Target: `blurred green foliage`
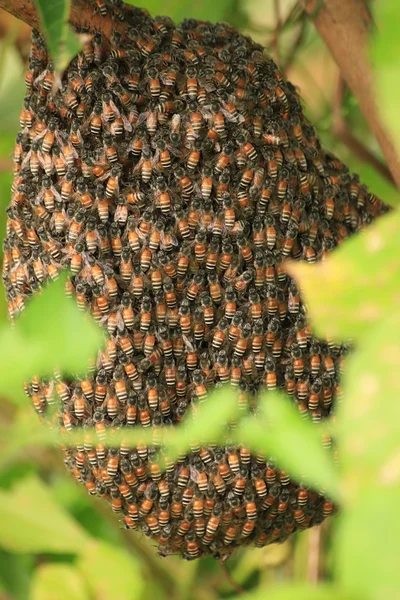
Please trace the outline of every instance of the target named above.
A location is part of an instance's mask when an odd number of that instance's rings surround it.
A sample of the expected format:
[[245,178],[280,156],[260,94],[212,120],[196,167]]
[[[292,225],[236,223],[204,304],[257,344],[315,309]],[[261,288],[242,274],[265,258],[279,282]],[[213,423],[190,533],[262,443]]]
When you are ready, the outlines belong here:
[[214,0],[202,0],[198,2],[194,2],[191,0],[165,0],[163,3],[158,0],[128,0],[127,4],[139,7],[145,8],[154,16],[165,14],[172,18],[175,22],[180,22],[186,18],[195,18],[201,20],[220,21],[225,19],[230,13],[234,5],[234,0],[220,0],[217,2]]
[[35,3],[45,35],[49,50],[53,58],[55,70],[59,72],[63,70],[74,56],[78,53],[81,47],[77,37],[70,28],[67,21],[71,4],[70,0],[53,0],[50,2],[47,0],[35,0]]
[[[344,395],[334,418],[318,427],[302,419],[284,396],[267,393],[261,400],[258,418],[234,415],[233,393],[226,387],[211,396],[180,429],[165,432],[164,442],[173,457],[181,453],[195,438],[214,440],[224,436],[224,423],[235,416],[240,418],[234,438],[272,454],[294,477],[305,479],[341,503],[342,509],[330,536],[312,530],[281,546],[242,550],[230,560],[230,577],[210,558],[187,564],[173,556],[161,561],[149,540],[124,532],[100,500],[90,498],[63,470],[61,455],[54,447],[56,432],[40,425],[32,410],[20,401],[21,380],[32,372],[47,374],[56,367],[67,372],[85,371],[88,359],[102,345],[102,335],[95,325],[64,296],[63,277],[49,285],[37,298],[29,302],[24,315],[13,329],[6,322],[3,289],[0,304],[0,408],[0,598],[20,600],[137,600],[150,597],[198,600],[237,596],[239,585],[251,600],[343,600],[396,598],[400,596],[400,571],[397,564],[400,548],[400,449],[398,441],[399,405],[400,315],[396,312],[400,290],[399,214],[396,210],[347,243],[322,265],[288,265],[289,273],[298,278],[309,307],[312,323],[320,335],[353,341],[357,348],[349,357],[344,380]],[[236,24],[242,14],[241,27],[269,48],[291,77],[308,95],[307,113],[327,146],[361,175],[361,179],[386,201],[397,202],[397,194],[389,184],[331,133],[334,116],[333,101],[326,93],[326,70],[335,76],[334,65],[295,1],[241,0],[190,2],[182,0],[133,2],[146,7],[154,14],[168,14],[177,21],[187,17],[229,20]],[[0,225],[3,233],[11,179],[10,159],[23,92],[23,62],[14,43],[16,35],[12,27],[0,45]],[[397,32],[400,22],[400,4],[383,2],[373,4],[378,25],[371,48],[381,109],[400,143],[400,125],[396,97],[400,71]],[[69,8],[68,0],[36,0],[58,70],[62,68],[77,49],[65,21]],[[353,134],[364,141],[369,152],[381,155],[352,96],[345,92],[339,108]],[[336,442],[335,459],[321,444],[322,436],[332,436]],[[316,551],[322,565],[315,571]],[[329,69],[320,61],[324,51]],[[319,577],[324,581],[317,585],[309,583]]]
[[[67,298],[64,292],[66,277],[65,273],[30,301],[28,311],[23,314],[15,327],[4,323],[0,328],[0,360],[3,366],[0,376],[0,393],[10,395],[10,386],[14,381],[18,384],[34,372],[50,376],[56,368],[65,373],[84,373],[87,369],[88,361],[102,345],[103,336],[101,331],[91,318],[81,315],[74,301]],[[42,335],[45,328],[46,335]]]

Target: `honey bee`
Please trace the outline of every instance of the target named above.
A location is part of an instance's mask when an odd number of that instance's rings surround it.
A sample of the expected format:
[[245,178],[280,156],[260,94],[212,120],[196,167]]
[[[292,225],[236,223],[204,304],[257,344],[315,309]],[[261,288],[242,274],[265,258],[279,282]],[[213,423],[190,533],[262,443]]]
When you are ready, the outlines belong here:
[[[67,468],[93,494],[107,499],[127,528],[139,529],[157,541],[163,554],[177,553],[189,560],[207,554],[225,559],[236,546],[251,543],[260,546],[285,539],[292,531],[316,524],[336,509],[322,495],[296,484],[267,457],[226,439],[224,446],[190,439],[190,452],[172,459],[164,455],[163,427],[184,422],[189,412],[195,416],[212,389],[228,384],[236,389],[239,414],[256,410],[258,389],[283,389],[292,397],[302,417],[318,422],[327,416],[342,393],[339,379],[345,363],[346,348],[314,339],[299,289],[286,273],[282,260],[324,261],[329,252],[385,208],[339,160],[323,150],[313,128],[304,117],[296,89],[282,77],[273,62],[258,47],[228,26],[185,21],[178,29],[168,18],[151,19],[147,13],[124,5],[121,0],[95,0],[95,19],[111,19],[115,25],[109,41],[97,31],[65,71],[59,86],[42,37],[34,30],[26,82],[27,95],[20,115],[21,129],[15,144],[12,204],[8,214],[3,270],[10,318],[17,318],[29,296],[68,265],[71,272],[64,290],[106,330],[107,340],[84,378],[65,380],[56,371],[53,382],[34,377],[24,387],[41,419],[46,420],[52,397],[61,400],[54,416],[65,436],[77,426],[85,429],[85,442],[63,446]],[[149,445],[140,442],[134,450],[126,440],[110,444],[107,438],[124,426],[152,428]],[[86,432],[94,426],[97,442]],[[321,441],[328,448],[332,443],[328,435]],[[229,431],[236,427],[236,418],[229,421]],[[126,39],[118,31],[123,23]]]

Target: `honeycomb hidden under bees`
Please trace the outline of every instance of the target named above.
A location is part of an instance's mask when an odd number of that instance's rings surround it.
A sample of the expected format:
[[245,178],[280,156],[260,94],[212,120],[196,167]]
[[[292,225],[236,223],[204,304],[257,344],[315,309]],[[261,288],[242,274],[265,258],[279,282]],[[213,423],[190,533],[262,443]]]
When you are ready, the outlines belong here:
[[109,427],[172,424],[181,421],[192,405],[204,400],[212,387],[229,381],[237,390],[241,410],[254,410],[254,394],[260,387],[285,389],[304,416],[317,422],[328,415],[339,392],[340,365],[347,348],[317,341],[306,321],[304,307],[295,283],[286,276],[281,263],[286,257],[311,263],[322,258],[355,231],[362,229],[385,208],[338,159],[322,150],[314,130],[304,116],[295,86],[284,80],[273,61],[264,55],[262,48],[227,25],[186,20],[178,27],[167,18],[151,19],[146,12],[121,4],[96,2],[93,9],[126,25],[126,37],[114,34],[109,48],[98,32],[71,63],[55,92],[53,69],[41,37],[34,31],[26,81],[27,90],[14,157],[15,174],[8,220],[3,274],[11,319],[23,310],[26,298],[68,266],[72,273],[66,290],[106,328],[109,341],[84,380],[33,380],[25,386],[37,412],[45,419],[47,405],[60,399],[59,426],[68,431],[77,426],[96,426],[99,443],[65,448],[65,465],[90,493],[106,497],[128,528],[139,529],[156,540],[162,554],[178,553],[189,559],[208,554],[224,558],[241,544],[263,545],[284,540],[292,532],[320,523],[334,508],[326,498],[289,479],[267,456],[252,456],[246,447],[200,446],[161,473],[155,446],[108,448],[102,442],[102,432]]

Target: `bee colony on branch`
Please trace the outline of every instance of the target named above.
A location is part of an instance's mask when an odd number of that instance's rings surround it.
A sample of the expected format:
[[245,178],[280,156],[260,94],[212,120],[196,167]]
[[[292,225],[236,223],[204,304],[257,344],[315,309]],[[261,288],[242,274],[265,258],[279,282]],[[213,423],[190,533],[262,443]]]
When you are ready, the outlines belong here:
[[[317,422],[329,415],[340,392],[340,370],[347,347],[316,340],[308,324],[299,290],[281,265],[285,258],[312,262],[323,259],[340,243],[386,209],[338,159],[323,150],[313,128],[305,118],[297,91],[260,47],[228,25],[186,20],[179,27],[166,17],[151,19],[147,12],[116,1],[92,3],[94,12],[125,26],[125,34],[115,32],[108,43],[99,30],[72,61],[58,85],[43,39],[34,30],[26,80],[26,94],[14,156],[14,180],[5,241],[3,274],[11,320],[22,311],[28,298],[65,269],[71,270],[66,291],[106,329],[107,341],[85,379],[42,380],[35,376],[25,387],[43,421],[49,404],[59,401],[59,427],[67,432],[76,427],[95,427],[99,441],[64,448],[66,466],[90,493],[107,499],[127,528],[140,530],[157,541],[161,554],[178,553],[189,560],[207,554],[225,559],[240,544],[264,545],[285,540],[292,532],[318,524],[335,509],[330,500],[288,477],[270,457],[230,445],[194,445],[190,453],[171,463],[158,446],[108,447],[103,443],[107,428],[163,426],[179,423],[217,387],[229,382],[237,391],[241,414],[256,410],[259,389],[284,389],[303,416]],[[167,463],[166,473],[159,467],[160,455]]]

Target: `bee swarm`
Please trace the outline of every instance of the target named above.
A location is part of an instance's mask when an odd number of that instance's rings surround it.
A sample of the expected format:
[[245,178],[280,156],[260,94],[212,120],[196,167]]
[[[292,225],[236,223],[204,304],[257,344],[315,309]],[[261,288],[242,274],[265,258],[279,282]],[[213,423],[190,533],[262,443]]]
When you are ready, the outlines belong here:
[[60,427],[68,432],[76,426],[96,427],[98,443],[64,448],[66,466],[90,493],[106,498],[128,528],[139,529],[156,540],[162,554],[178,553],[189,560],[206,554],[224,558],[242,544],[261,546],[286,539],[292,532],[318,524],[335,509],[330,500],[291,480],[268,456],[253,456],[246,447],[200,445],[174,463],[167,460],[167,472],[160,471],[157,446],[107,448],[103,443],[105,428],[175,424],[207,397],[210,389],[229,381],[237,390],[241,411],[256,409],[255,393],[261,388],[284,388],[303,415],[317,422],[328,416],[340,391],[339,376],[346,347],[318,341],[312,334],[298,290],[281,265],[286,258],[316,262],[386,209],[339,160],[323,150],[312,126],[304,117],[297,93],[259,46],[227,25],[186,20],[178,27],[168,18],[151,19],[146,12],[115,2],[94,2],[94,10],[126,25],[126,36],[115,33],[108,48],[98,32],[64,72],[59,88],[54,90],[54,72],[41,36],[34,31],[26,81],[27,90],[14,157],[15,174],[8,216],[3,273],[11,319],[23,310],[26,298],[67,266],[72,273],[66,290],[104,326],[109,340],[86,379],[66,381],[56,374],[54,381],[34,379],[25,388],[40,416],[45,419],[47,405],[60,399]]

